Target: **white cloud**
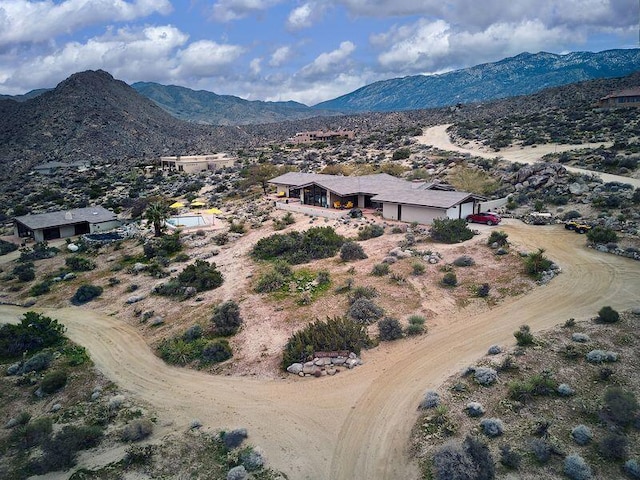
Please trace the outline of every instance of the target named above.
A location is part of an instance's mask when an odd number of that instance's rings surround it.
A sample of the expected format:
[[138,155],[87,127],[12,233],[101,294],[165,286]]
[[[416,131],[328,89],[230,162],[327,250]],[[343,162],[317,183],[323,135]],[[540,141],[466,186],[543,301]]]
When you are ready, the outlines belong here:
[[321,19],[326,8],[326,3],[314,2],[309,2],[301,5],[290,12],[287,21],[287,27],[292,30],[298,30],[311,27],[315,22]]
[[217,21],[222,22],[227,22],[241,19],[250,15],[258,14],[269,9],[284,0],[219,0],[212,6],[212,18]]
[[320,54],[314,61],[301,69],[300,76],[308,78],[319,76],[326,76],[327,74],[338,73],[342,71],[346,68],[345,61],[346,63],[356,47],[351,41],[345,41],[340,44],[338,49]]
[[178,65],[173,74],[178,77],[206,77],[218,74],[228,66],[234,63],[237,58],[244,52],[243,48],[239,46],[226,44],[219,44],[215,42],[206,40],[196,42],[192,43],[185,48],[179,51],[176,58]]
[[0,0],[0,46],[18,43],[45,42],[57,35],[73,32],[88,26],[104,23],[122,21],[129,21],[155,13],[168,14],[172,8],[169,0],[136,0],[132,1],[116,0],[67,0],[55,2],[51,0],[38,1],[16,0]]
[[291,58],[293,52],[290,46],[283,46],[276,49],[271,56],[269,63],[269,66],[274,67],[278,67],[284,64],[287,60]]
[[258,75],[260,73],[262,69],[261,65],[262,59],[260,58],[255,58],[250,61],[250,62],[249,66],[251,71],[254,75]]

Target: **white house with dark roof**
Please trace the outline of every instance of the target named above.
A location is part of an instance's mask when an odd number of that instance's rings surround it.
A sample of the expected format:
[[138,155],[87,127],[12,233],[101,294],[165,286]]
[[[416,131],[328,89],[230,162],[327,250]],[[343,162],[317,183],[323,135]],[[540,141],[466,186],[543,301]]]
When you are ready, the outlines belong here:
[[377,174],[353,177],[293,172],[289,172],[273,179],[268,182],[276,186],[278,196],[284,198],[298,198],[302,204],[319,207],[332,208],[349,208],[353,207],[366,208],[381,208],[383,217],[388,219],[429,224],[436,218],[464,218],[468,215],[475,212],[481,197],[470,193],[453,191],[447,186],[440,184],[407,181],[387,174]]
[[30,214],[14,218],[14,234],[19,237],[29,237],[39,242],[89,233],[96,233],[108,231],[121,225],[114,213],[100,206],[89,207],[39,214]]

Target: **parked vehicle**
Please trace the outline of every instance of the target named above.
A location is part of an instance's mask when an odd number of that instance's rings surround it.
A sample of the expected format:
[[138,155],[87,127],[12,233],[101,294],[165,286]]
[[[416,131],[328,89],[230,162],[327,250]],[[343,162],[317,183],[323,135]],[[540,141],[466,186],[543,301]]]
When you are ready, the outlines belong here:
[[570,230],[572,230],[580,234],[583,234],[587,232],[592,229],[592,226],[588,224],[582,222],[574,221],[570,221],[565,224],[565,229]]
[[472,214],[466,217],[467,222],[472,223],[482,223],[486,224],[490,226],[499,224],[501,220],[500,216],[496,214],[488,212]]

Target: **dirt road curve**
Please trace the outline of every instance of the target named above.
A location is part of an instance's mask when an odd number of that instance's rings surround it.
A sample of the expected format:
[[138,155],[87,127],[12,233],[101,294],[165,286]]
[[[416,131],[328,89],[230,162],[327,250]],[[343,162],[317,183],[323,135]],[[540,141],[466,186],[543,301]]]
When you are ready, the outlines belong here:
[[[212,376],[195,371],[170,367],[154,356],[134,327],[116,318],[77,308],[45,311],[67,325],[69,337],[88,348],[98,368],[125,390],[153,405],[158,411],[161,422],[173,421],[175,428],[185,428],[191,419],[199,418],[208,426],[226,428],[241,426],[249,428],[252,443],[262,446],[271,465],[287,473],[291,480],[418,479],[417,468],[407,461],[406,450],[410,429],[416,418],[416,408],[425,389],[436,388],[446,378],[485,353],[488,346],[495,343],[509,345],[513,343],[512,332],[525,323],[537,330],[549,327],[570,318],[583,319],[591,316],[604,304],[621,310],[638,305],[637,293],[640,289],[640,264],[624,258],[599,253],[584,247],[584,237],[555,226],[533,227],[508,219],[503,227],[514,241],[526,249],[545,248],[549,256],[563,267],[564,272],[548,286],[537,288],[529,294],[506,302],[486,313],[476,315],[471,311],[462,311],[452,318],[442,319],[423,337],[384,345],[363,355],[365,365],[333,377],[262,381],[250,378]],[[0,306],[0,320],[14,320],[23,312],[19,308]]]
[[[583,148],[598,148],[604,143],[597,143],[577,145],[563,145],[547,144],[539,145],[534,148],[530,147],[511,147],[502,149],[498,152],[477,148],[467,148],[454,144],[446,131],[450,124],[446,124],[428,128],[424,131],[422,136],[416,137],[417,141],[426,145],[431,145],[439,149],[464,153],[485,158],[492,158],[501,157],[509,161],[529,164],[539,162],[543,156],[549,153],[556,153]],[[573,167],[565,166],[571,172],[588,175],[596,175],[606,182],[619,182],[631,184],[636,188],[640,188],[640,179],[592,171]],[[610,142],[604,144],[610,145]]]

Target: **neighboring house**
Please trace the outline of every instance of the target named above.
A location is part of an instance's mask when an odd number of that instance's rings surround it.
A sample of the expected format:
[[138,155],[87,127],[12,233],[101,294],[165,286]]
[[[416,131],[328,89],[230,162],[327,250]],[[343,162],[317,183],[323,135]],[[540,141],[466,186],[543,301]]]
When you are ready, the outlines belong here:
[[215,171],[235,165],[236,159],[225,154],[213,154],[209,155],[177,156],[168,156],[160,158],[162,170],[174,170],[187,173],[193,173],[210,170]]
[[324,142],[339,139],[354,139],[355,135],[354,131],[346,130],[341,130],[339,131],[329,131],[325,132],[321,131],[313,131],[299,132],[289,139],[289,142],[295,144],[305,144],[319,142]]
[[602,108],[612,108],[635,107],[640,107],[640,87],[636,87],[611,94],[600,99],[598,106]]
[[33,171],[40,174],[46,175],[50,175],[58,171],[67,170],[72,170],[81,171],[86,169],[91,166],[90,162],[86,161],[80,161],[64,163],[62,162],[53,161],[37,165],[33,167]]
[[100,206],[82,208],[39,214],[33,214],[21,216],[14,218],[14,234],[19,237],[30,237],[39,242],[42,241],[69,237],[82,234],[108,231],[121,225],[114,213]]
[[331,175],[289,172],[268,181],[276,186],[278,196],[285,198],[299,198],[302,204],[328,208],[381,208],[384,218],[410,222],[431,223],[434,218],[463,218],[476,211],[481,197],[465,192],[451,191],[450,187],[439,184],[419,182],[411,182],[386,174],[378,174],[352,177]]

